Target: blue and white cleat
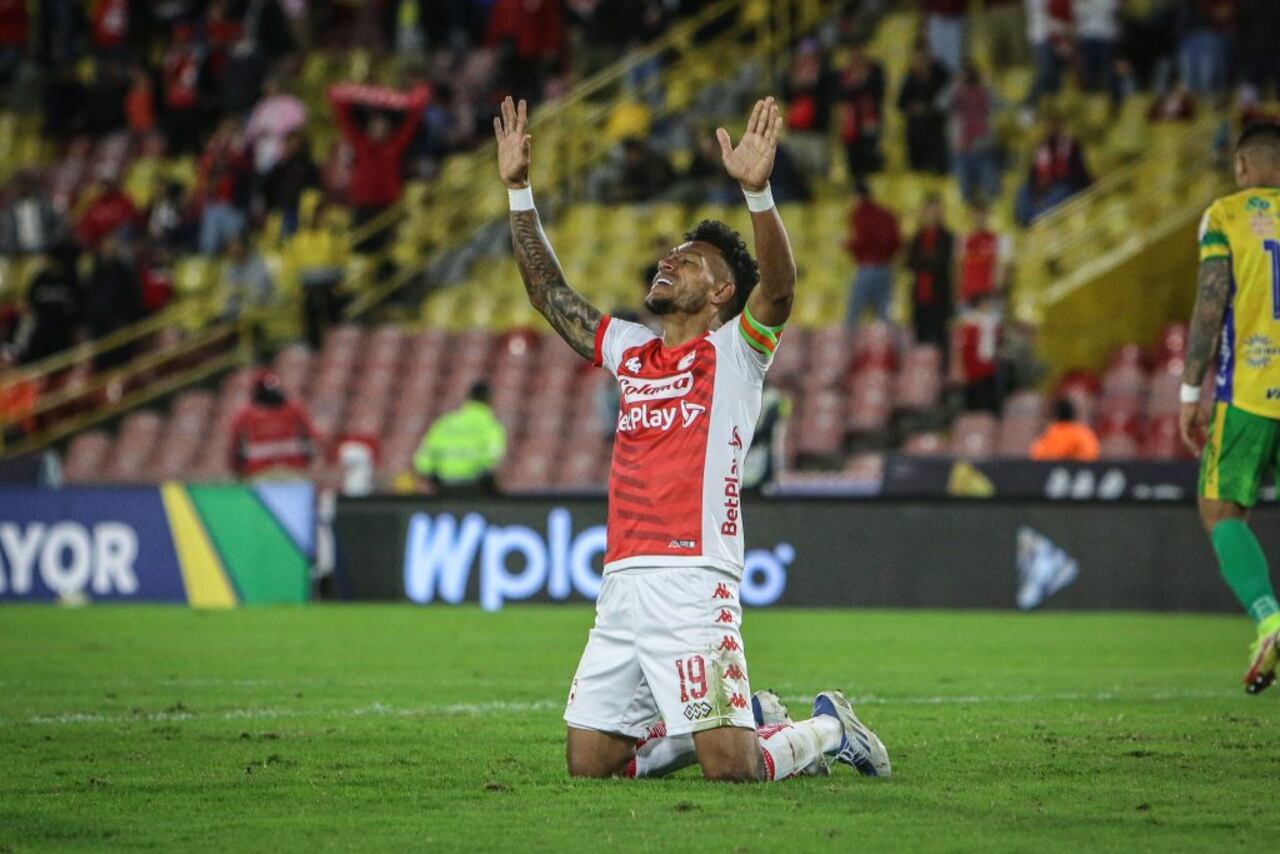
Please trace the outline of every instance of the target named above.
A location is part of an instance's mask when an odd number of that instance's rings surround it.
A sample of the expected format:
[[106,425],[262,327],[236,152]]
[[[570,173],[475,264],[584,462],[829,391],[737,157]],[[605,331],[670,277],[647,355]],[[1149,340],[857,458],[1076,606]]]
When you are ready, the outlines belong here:
[[874,732],[861,723],[855,714],[850,703],[840,691],[826,691],[820,693],[814,698],[812,711],[815,718],[822,715],[834,717],[840,722],[843,732],[841,743],[833,758],[850,766],[862,775],[876,777],[887,777],[891,775],[891,766],[887,750]]
[[781,724],[789,724],[793,722],[786,707],[776,693],[770,689],[764,689],[754,693],[751,700],[751,706],[756,728]]

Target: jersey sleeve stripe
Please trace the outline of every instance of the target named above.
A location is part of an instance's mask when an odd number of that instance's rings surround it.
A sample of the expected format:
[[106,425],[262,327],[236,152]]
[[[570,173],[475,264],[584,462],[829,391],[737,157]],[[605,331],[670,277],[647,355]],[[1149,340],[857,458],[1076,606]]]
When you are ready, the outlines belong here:
[[1200,246],[1220,245],[1224,247],[1230,246],[1226,235],[1219,231],[1206,231],[1200,239]]
[[605,335],[611,319],[607,314],[601,318],[595,334],[593,359],[592,364],[596,367],[601,367],[603,364],[603,343]]
[[740,333],[747,344],[765,356],[771,356],[776,347],[776,339],[771,339],[756,330],[749,324],[745,314],[743,314],[739,326]]

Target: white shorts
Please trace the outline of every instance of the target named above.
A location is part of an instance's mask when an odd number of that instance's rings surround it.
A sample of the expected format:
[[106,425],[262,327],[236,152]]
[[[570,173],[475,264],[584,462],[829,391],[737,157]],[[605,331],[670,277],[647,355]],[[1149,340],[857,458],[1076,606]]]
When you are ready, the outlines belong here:
[[640,738],[659,720],[665,721],[667,734],[677,735],[726,726],[755,728],[750,708],[750,690],[740,628],[742,616],[737,582],[714,569],[682,568],[618,570],[605,576],[597,603],[596,620],[571,687],[564,718],[572,727],[620,734]]

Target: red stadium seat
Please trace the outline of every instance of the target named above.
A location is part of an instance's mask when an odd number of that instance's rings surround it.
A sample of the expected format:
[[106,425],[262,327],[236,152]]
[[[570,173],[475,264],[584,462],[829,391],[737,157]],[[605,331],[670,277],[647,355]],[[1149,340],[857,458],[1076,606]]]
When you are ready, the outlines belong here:
[[915,345],[904,354],[902,367],[897,376],[894,391],[894,405],[896,409],[909,412],[926,412],[938,406],[943,385],[941,370],[941,351],[933,345]]
[[71,442],[66,453],[63,468],[63,476],[66,481],[72,483],[84,483],[100,480],[114,441],[105,431],[95,430],[79,434]]
[[881,434],[887,431],[893,408],[893,384],[889,371],[876,365],[860,371],[855,376],[852,391],[847,402],[845,428],[847,432],[861,435],[872,434]]
[[928,432],[910,435],[901,447],[902,453],[912,456],[925,457],[944,457],[949,453],[949,446],[947,440],[942,434],[935,432]]
[[1138,455],[1138,443],[1129,433],[1116,433],[1100,438],[1100,458],[1104,460],[1114,460],[1119,461],[1136,459]]

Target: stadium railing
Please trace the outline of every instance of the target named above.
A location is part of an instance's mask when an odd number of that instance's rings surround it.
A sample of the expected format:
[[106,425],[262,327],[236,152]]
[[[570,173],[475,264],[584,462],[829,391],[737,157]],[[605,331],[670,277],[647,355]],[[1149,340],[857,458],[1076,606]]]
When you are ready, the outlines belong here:
[[[1119,342],[1149,339],[1169,318],[1154,309],[1160,302],[1181,309],[1183,300],[1194,293],[1194,240],[1181,240],[1213,198],[1230,190],[1219,141],[1225,117],[1213,114],[1188,125],[1165,127],[1145,156],[1100,178],[1089,189],[1035,220],[1022,236],[1018,251],[1014,304],[1017,317],[1049,334],[1042,349],[1050,364],[1100,365]],[[1136,318],[1124,309],[1131,304],[1147,307],[1146,317]],[[1072,330],[1070,346],[1055,344],[1055,334]]]

